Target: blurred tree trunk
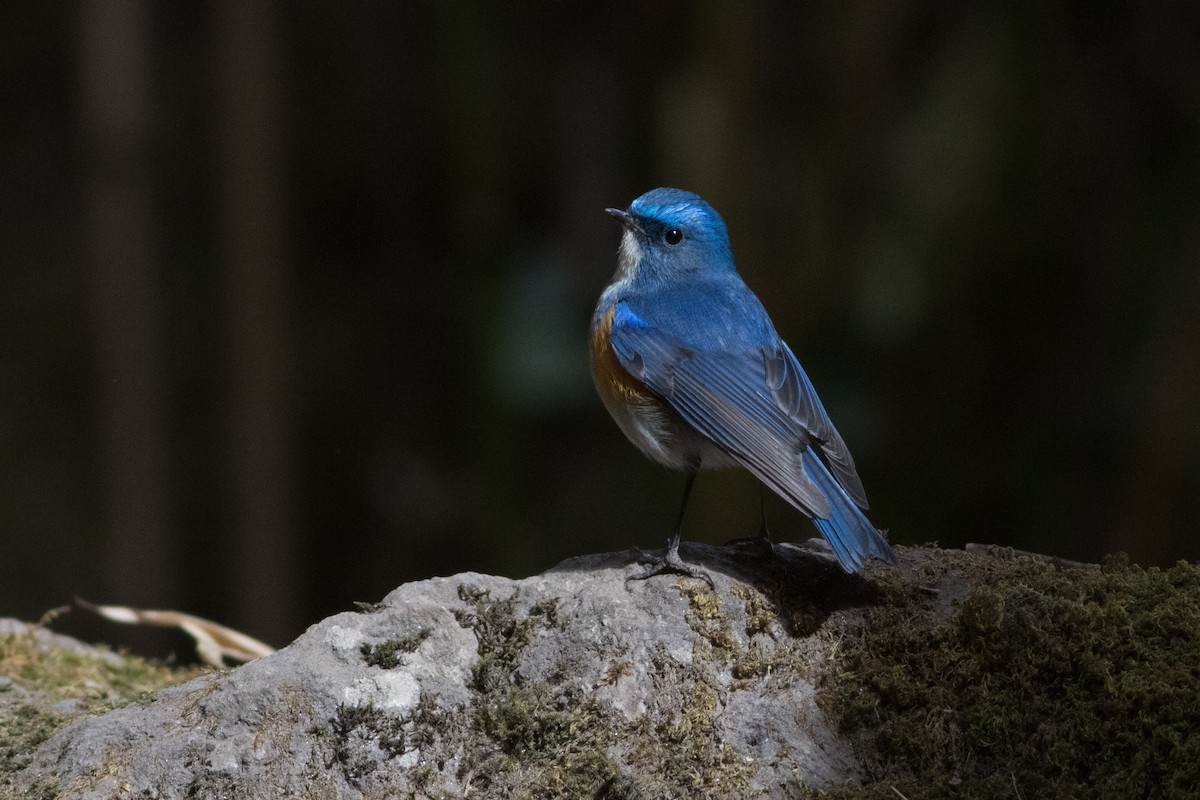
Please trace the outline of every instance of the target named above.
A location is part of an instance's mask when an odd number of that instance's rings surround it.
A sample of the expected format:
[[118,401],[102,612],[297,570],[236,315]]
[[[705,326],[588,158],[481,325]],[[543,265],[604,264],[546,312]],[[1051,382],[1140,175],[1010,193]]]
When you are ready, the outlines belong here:
[[498,201],[507,195],[511,171],[497,80],[496,48],[497,30],[491,19],[491,7],[477,0],[455,0],[435,4],[439,116],[445,142],[450,196],[454,199],[455,231],[446,266],[450,273],[447,290],[458,316],[455,324],[470,360],[457,370],[459,407],[455,410],[473,450],[474,518],[465,546],[499,567],[500,572],[519,572],[519,554],[507,545],[522,538],[530,516],[521,478],[524,466],[510,409],[499,401],[494,384],[473,373],[473,365],[495,366],[498,298],[503,265],[498,262],[495,240],[507,226],[508,205]]
[[282,642],[299,632],[304,610],[299,606],[293,386],[287,316],[288,263],[281,182],[279,122],[279,56],[276,6],[269,0],[226,0],[218,8],[216,38],[218,69],[219,225],[222,254],[227,273],[226,341],[231,355],[229,428],[234,487],[235,519],[233,565],[235,625],[273,642]]
[[176,546],[170,521],[165,396],[157,274],[158,227],[151,198],[150,169],[152,119],[148,4],[142,0],[89,0],[80,6],[79,58],[82,129],[86,154],[83,200],[87,259],[90,269],[99,395],[104,546],[99,560],[103,574],[100,591],[111,601],[140,605],[170,604],[176,594],[172,571]]

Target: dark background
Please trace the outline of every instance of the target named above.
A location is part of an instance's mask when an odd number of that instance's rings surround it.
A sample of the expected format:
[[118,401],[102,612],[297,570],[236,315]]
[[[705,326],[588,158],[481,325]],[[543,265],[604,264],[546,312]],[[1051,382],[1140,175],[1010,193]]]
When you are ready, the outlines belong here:
[[[664,542],[683,481],[642,458],[607,417],[590,386],[584,340],[593,303],[614,269],[619,227],[602,212],[660,184],[697,190],[726,217],[740,268],[805,366],[854,453],[872,501],[872,520],[900,543],[996,543],[1084,560],[1122,549],[1148,566],[1200,555],[1200,13],[1180,3],[525,3],[517,13],[486,3],[93,2],[22,4],[0,30],[0,614],[30,619],[73,598],[198,612],[282,645],[310,623],[411,580],[469,570],[525,577],[572,555]],[[757,489],[747,475],[706,473],[698,483],[685,535],[714,543],[758,530]],[[767,507],[777,539],[814,536],[811,524],[774,499]],[[137,639],[74,614],[58,626],[118,643]],[[150,651],[184,645],[141,638]]]

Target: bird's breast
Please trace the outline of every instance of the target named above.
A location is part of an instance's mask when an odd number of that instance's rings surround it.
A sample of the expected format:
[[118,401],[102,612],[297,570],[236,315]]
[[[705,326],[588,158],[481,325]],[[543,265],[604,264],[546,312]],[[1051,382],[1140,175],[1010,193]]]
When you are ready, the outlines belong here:
[[593,327],[590,338],[590,354],[594,383],[604,405],[627,438],[649,457],[667,466],[680,467],[686,465],[687,457],[676,447],[679,437],[677,417],[639,380],[628,373],[620,363],[612,349],[610,339],[615,306],[610,306]]
[[597,390],[605,404],[611,412],[613,403],[623,406],[632,405],[658,405],[658,400],[641,382],[628,373],[620,363],[611,347],[611,331],[616,305],[610,307],[593,327],[590,338],[590,352],[593,376]]
[[591,332],[590,352],[594,382],[604,405],[628,439],[646,455],[659,463],[672,468],[720,468],[740,466],[739,462],[689,425],[663,400],[651,391],[639,380],[626,371],[612,350],[610,339],[615,307],[611,305],[598,319]]

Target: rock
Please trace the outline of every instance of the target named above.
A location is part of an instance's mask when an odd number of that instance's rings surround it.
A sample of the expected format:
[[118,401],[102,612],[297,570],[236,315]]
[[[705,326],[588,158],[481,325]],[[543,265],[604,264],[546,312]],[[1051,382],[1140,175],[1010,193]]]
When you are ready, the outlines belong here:
[[135,704],[71,724],[42,745],[12,783],[19,796],[37,793],[67,798],[156,797],[432,797],[593,796],[620,797],[786,795],[801,785],[819,786],[856,780],[863,771],[850,746],[831,728],[816,701],[816,686],[836,642],[826,618],[840,616],[848,626],[872,595],[869,582],[842,574],[827,558],[782,545],[771,559],[753,547],[717,549],[691,544],[684,553],[711,572],[717,591],[694,579],[665,576],[626,584],[633,562],[628,554],[573,558],[540,576],[517,581],[471,573],[402,585],[376,607],[326,618],[281,651],[236,669],[205,675],[161,692],[148,704]]
[[995,797],[1194,797],[1200,770],[1200,568],[1182,562],[1167,570],[1144,569],[1116,557],[1101,565],[1072,565],[992,547],[970,552],[898,547],[899,564],[848,577],[810,543],[810,551],[796,546],[685,546],[684,557],[708,570],[717,585],[668,575],[626,584],[635,567],[629,554],[574,558],[539,576],[517,581],[471,573],[403,585],[378,605],[325,619],[281,651],[236,669],[208,673],[140,699],[135,688],[155,685],[151,668],[24,631],[0,636],[0,665],[30,657],[10,645],[14,636],[60,669],[37,680],[18,670],[0,688],[0,798],[144,798],[786,798]]

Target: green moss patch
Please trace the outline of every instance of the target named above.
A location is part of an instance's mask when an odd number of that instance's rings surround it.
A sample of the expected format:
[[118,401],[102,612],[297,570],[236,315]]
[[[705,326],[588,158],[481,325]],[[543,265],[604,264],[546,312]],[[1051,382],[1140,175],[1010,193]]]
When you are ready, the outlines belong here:
[[[717,719],[721,691],[714,675],[742,653],[716,594],[699,581],[681,581],[676,587],[688,601],[687,621],[699,634],[691,665],[678,664],[661,648],[652,659],[657,701],[653,711],[630,722],[577,686],[578,665],[562,664],[541,681],[526,680],[518,668],[521,656],[538,630],[563,625],[555,601],[539,601],[524,615],[518,612],[517,594],[501,600],[463,586],[459,594],[469,607],[458,614],[459,622],[477,633],[480,657],[474,668],[472,685],[477,694],[471,728],[473,732],[459,777],[484,790],[487,796],[516,796],[527,798],[599,797],[614,800],[642,798],[743,797],[757,767],[721,743]],[[631,666],[615,651],[599,684],[615,684]]]
[[[1034,559],[1001,560],[962,553],[936,553],[939,565],[907,584],[898,575],[882,579],[889,603],[868,609],[865,629],[844,641],[837,665],[820,699],[825,711],[880,760],[876,780],[868,786],[829,792],[826,797],[896,797],[895,790],[911,797],[1194,797],[1200,789],[1200,567],[1181,563],[1167,570],[1138,568],[1117,557],[1096,568],[1062,569]],[[940,594],[964,585],[972,588],[948,611]]]
[[11,710],[0,716],[0,776],[13,773],[29,763],[33,749],[44,741],[68,719],[66,715],[55,713],[32,703],[21,703]]
[[193,678],[198,672],[173,670],[163,665],[130,656],[119,656],[97,648],[74,648],[48,644],[38,638],[38,626],[30,626],[22,631],[0,635],[0,780],[27,765],[35,748],[66,723],[80,716],[94,715],[149,698],[154,691]]
[[469,608],[456,614],[460,625],[471,628],[478,639],[479,659],[473,668],[472,687],[478,695],[471,725],[479,737],[463,760],[462,775],[471,777],[498,796],[513,792],[530,799],[593,796],[619,779],[617,765],[605,754],[612,741],[613,721],[611,712],[572,689],[569,682],[531,682],[523,680],[516,671],[519,659],[537,629],[559,625],[557,601],[545,598],[534,604],[526,615],[517,611],[518,595],[496,600],[487,591],[461,585],[459,595]]
[[393,669],[400,665],[404,654],[414,652],[430,634],[429,629],[424,629],[412,635],[387,640],[378,644],[365,643],[361,645],[360,652],[366,663],[384,669]]
[[643,777],[629,797],[680,798],[706,797],[717,798],[748,798],[749,783],[758,769],[757,765],[721,742],[717,719],[721,691],[715,679],[715,662],[727,660],[731,654],[720,652],[700,638],[694,653],[694,663],[688,666],[678,664],[661,649],[653,656],[655,690],[659,701],[654,711],[628,724],[624,735],[635,744],[630,748],[628,759],[636,774]]

